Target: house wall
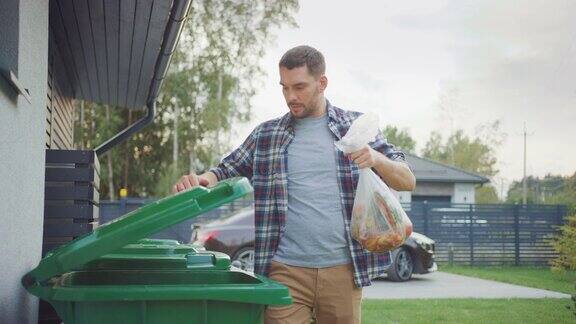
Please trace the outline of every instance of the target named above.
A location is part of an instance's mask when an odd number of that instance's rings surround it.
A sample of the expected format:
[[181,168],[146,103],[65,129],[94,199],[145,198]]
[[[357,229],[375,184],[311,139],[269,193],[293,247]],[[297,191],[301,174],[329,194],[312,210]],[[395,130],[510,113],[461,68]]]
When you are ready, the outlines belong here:
[[401,203],[409,203],[411,202],[412,194],[411,192],[405,191],[399,191],[401,192],[396,192],[396,196]]
[[470,183],[454,183],[454,194],[452,197],[452,203],[464,203],[475,204],[475,185]]
[[2,241],[0,245],[0,323],[37,323],[37,299],[26,292],[20,284],[21,277],[37,265],[41,255],[43,223],[44,187],[44,168],[46,137],[46,114],[48,31],[48,1],[24,0],[1,0],[0,8],[0,69],[14,71],[21,85],[29,91],[31,99],[30,103],[22,96],[17,94],[6,80],[0,76],[0,237]]
[[417,195],[422,196],[454,196],[454,183],[425,182],[421,182],[417,181],[416,188],[412,193],[412,197]]
[[46,100],[46,148],[51,149],[73,149],[74,117],[74,101],[72,98],[72,88],[70,82],[70,78],[67,73],[65,68],[64,63],[51,28],[50,30],[48,60],[48,90]]
[[475,184],[469,183],[450,183],[418,182],[414,192],[395,192],[395,194],[401,203],[410,203],[413,196],[451,196],[451,203],[462,203],[475,204]]

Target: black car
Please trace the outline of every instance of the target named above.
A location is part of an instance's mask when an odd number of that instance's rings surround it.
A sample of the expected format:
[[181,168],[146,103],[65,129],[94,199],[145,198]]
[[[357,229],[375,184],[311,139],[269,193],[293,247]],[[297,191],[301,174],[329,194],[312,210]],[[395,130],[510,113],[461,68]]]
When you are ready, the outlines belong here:
[[[194,225],[192,233],[192,243],[202,245],[208,250],[223,252],[229,255],[235,265],[245,270],[253,271],[254,255],[254,211],[250,208],[236,213],[229,217],[210,222],[203,225]],[[424,274],[438,270],[434,258],[435,242],[426,236],[418,233],[413,233],[401,246],[392,252],[392,264],[387,271],[387,277],[393,281],[407,281],[415,274]]]

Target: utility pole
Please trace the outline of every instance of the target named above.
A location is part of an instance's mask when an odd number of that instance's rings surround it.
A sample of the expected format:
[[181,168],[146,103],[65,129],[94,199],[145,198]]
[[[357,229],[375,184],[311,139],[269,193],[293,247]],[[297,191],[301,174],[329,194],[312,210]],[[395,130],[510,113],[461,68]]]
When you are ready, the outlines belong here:
[[524,121],[524,130],[523,134],[524,138],[524,147],[523,166],[523,205],[527,205],[527,188],[526,169],[526,153],[527,151],[526,146],[527,135],[526,124]]
[[527,179],[526,175],[527,155],[527,137],[528,135],[532,135],[535,133],[533,132],[529,134],[528,134],[526,126],[526,124],[524,121],[524,129],[523,133],[524,141],[524,147],[523,168],[523,205],[527,205]]

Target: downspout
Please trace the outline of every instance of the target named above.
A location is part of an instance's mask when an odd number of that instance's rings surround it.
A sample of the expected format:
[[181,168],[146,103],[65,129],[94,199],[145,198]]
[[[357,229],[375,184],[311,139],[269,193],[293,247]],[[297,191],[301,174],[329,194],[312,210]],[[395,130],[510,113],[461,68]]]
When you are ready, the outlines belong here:
[[96,153],[99,157],[115,146],[127,139],[134,134],[153,122],[156,110],[156,100],[163,81],[167,72],[170,61],[177,44],[179,36],[191,2],[191,0],[175,0],[172,7],[170,16],[168,20],[158,58],[155,65],[154,74],[150,87],[146,105],[147,109],[147,114],[142,118],[115,135],[99,146],[95,149]]

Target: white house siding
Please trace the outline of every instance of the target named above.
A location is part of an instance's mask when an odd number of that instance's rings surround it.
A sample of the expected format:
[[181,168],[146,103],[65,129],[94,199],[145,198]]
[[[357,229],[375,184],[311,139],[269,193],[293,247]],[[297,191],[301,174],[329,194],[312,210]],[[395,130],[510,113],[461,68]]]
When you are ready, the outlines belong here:
[[470,183],[454,183],[454,194],[452,197],[452,203],[464,203],[475,204],[475,185]]
[[454,183],[426,182],[421,182],[417,181],[416,187],[412,194],[414,196],[453,196],[454,192]]
[[[26,0],[2,0],[0,6],[0,32],[19,36],[16,42],[3,43],[6,39],[0,36],[0,46],[3,53],[17,53],[17,66],[0,66],[0,68],[14,70],[21,85],[30,91],[31,104],[22,96],[17,96],[7,81],[0,77],[0,256],[0,323],[36,323],[38,302],[36,298],[27,293],[20,284],[21,276],[36,266],[41,256],[43,225],[45,147],[47,74],[48,32],[48,1]],[[10,61],[0,53],[0,64]],[[10,16],[16,19],[2,19]]]
[[396,195],[400,202],[403,203],[410,203],[411,201],[411,192],[403,191],[399,191],[401,192],[396,192]]

